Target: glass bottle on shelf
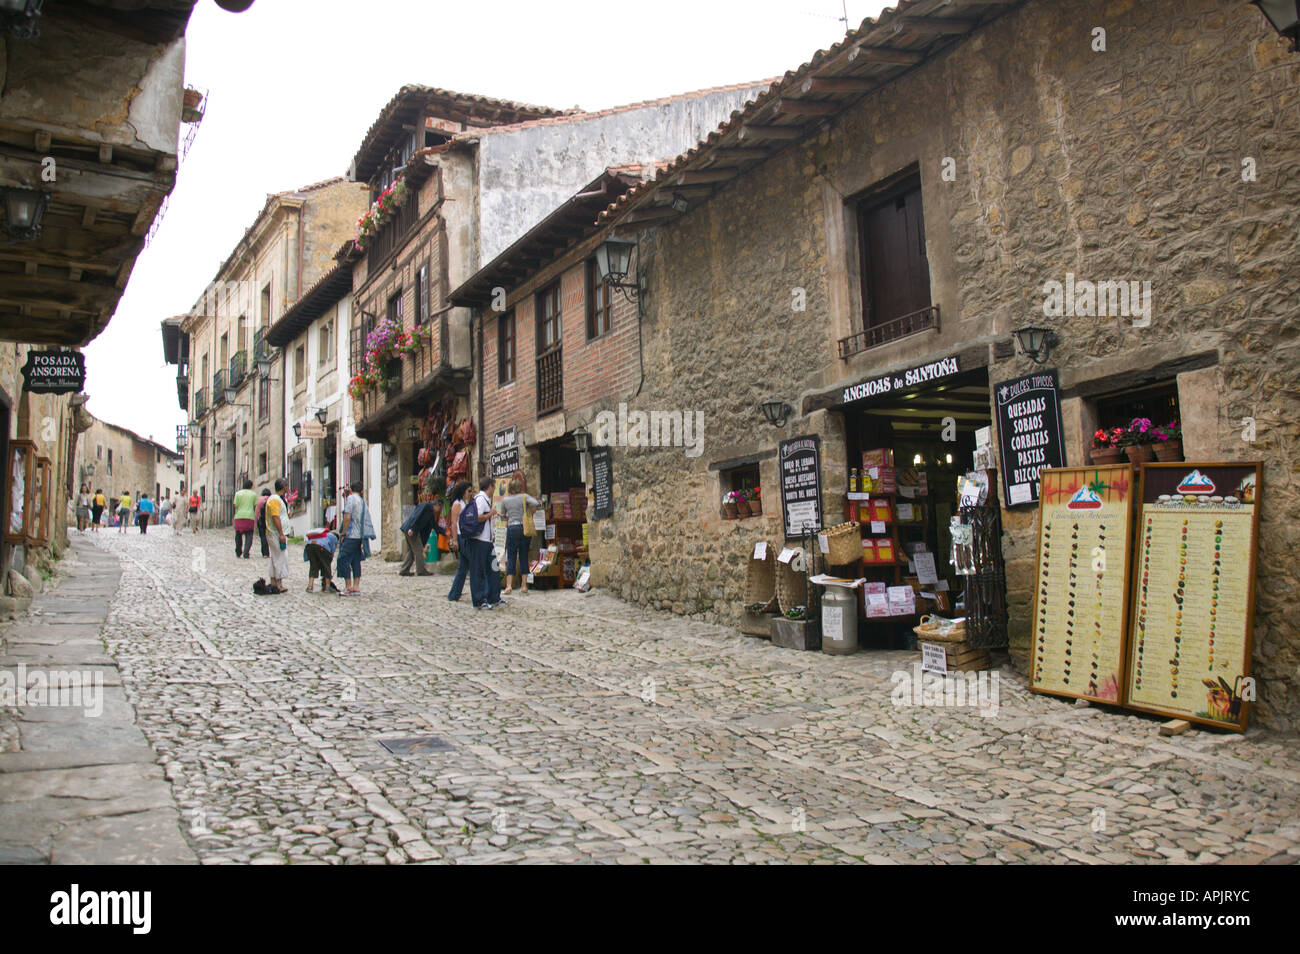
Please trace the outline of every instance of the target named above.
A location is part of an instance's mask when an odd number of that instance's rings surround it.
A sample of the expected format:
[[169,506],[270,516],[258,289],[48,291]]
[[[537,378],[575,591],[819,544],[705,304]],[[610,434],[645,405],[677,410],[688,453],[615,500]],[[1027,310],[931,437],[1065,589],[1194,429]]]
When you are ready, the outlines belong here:
[[857,493],[859,484],[857,467],[851,469],[851,472],[849,480],[849,493]]

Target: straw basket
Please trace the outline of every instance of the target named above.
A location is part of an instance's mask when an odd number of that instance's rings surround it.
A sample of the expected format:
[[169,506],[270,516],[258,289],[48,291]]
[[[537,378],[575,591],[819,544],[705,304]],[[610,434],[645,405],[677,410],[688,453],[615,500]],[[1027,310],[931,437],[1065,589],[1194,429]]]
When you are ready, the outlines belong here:
[[862,556],[862,540],[859,524],[855,522],[846,522],[825,530],[829,550],[824,561],[829,565],[843,565],[857,562]]
[[941,617],[926,615],[921,618],[920,624],[912,629],[918,638],[930,642],[965,642],[967,635],[965,620],[955,622]]
[[775,608],[776,597],[774,568],[776,564],[772,545],[768,543],[764,559],[759,560],[752,557],[746,562],[744,601],[746,607],[757,604],[763,604],[763,609],[759,612],[768,612]]
[[776,598],[779,610],[783,615],[794,606],[807,606],[807,581],[803,572],[793,570],[790,564],[777,561],[775,565]]

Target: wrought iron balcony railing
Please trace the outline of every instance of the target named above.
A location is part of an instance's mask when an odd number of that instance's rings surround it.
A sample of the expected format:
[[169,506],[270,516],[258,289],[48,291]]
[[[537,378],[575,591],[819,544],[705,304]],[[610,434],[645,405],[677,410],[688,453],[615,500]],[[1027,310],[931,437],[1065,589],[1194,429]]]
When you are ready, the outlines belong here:
[[884,323],[870,327],[838,341],[839,355],[842,359],[865,350],[887,344],[898,339],[932,329],[939,330],[939,305],[932,305]]
[[206,413],[208,409],[208,392],[206,388],[200,388],[195,391],[194,398],[194,413],[196,417],[200,417]]
[[216,372],[213,377],[213,386],[212,405],[214,408],[225,403],[225,390],[227,379],[227,373],[225,368]]
[[247,352],[241,349],[231,357],[229,367],[229,385],[235,387],[240,387],[247,377]]

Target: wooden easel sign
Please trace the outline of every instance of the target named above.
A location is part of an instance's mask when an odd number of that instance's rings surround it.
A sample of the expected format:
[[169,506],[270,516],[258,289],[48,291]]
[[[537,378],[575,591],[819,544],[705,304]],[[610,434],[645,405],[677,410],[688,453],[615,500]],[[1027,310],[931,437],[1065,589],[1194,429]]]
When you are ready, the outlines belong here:
[[1040,472],[1038,569],[1033,596],[1034,627],[1031,654],[1030,688],[1034,691],[1113,704],[1123,703],[1125,643],[1135,476],[1129,464],[1047,469]]
[[1260,463],[1186,463],[1144,463],[1140,476],[1138,529],[1133,588],[1127,705],[1136,710],[1244,731],[1255,692],[1251,669],[1255,583],[1262,471]]

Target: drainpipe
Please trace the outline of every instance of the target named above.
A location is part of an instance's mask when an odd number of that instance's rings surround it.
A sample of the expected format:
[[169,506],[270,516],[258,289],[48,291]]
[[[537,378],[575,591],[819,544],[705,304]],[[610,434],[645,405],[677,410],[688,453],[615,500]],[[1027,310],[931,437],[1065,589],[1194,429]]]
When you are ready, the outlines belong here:
[[[485,438],[484,429],[485,420],[484,405],[484,382],[485,368],[479,366],[479,372],[475,375],[478,380],[478,447],[479,467],[483,469],[484,463]],[[477,352],[471,356],[471,369],[482,363],[484,313],[480,311],[478,324],[478,345]],[[480,473],[480,479],[488,474],[484,468]]]

